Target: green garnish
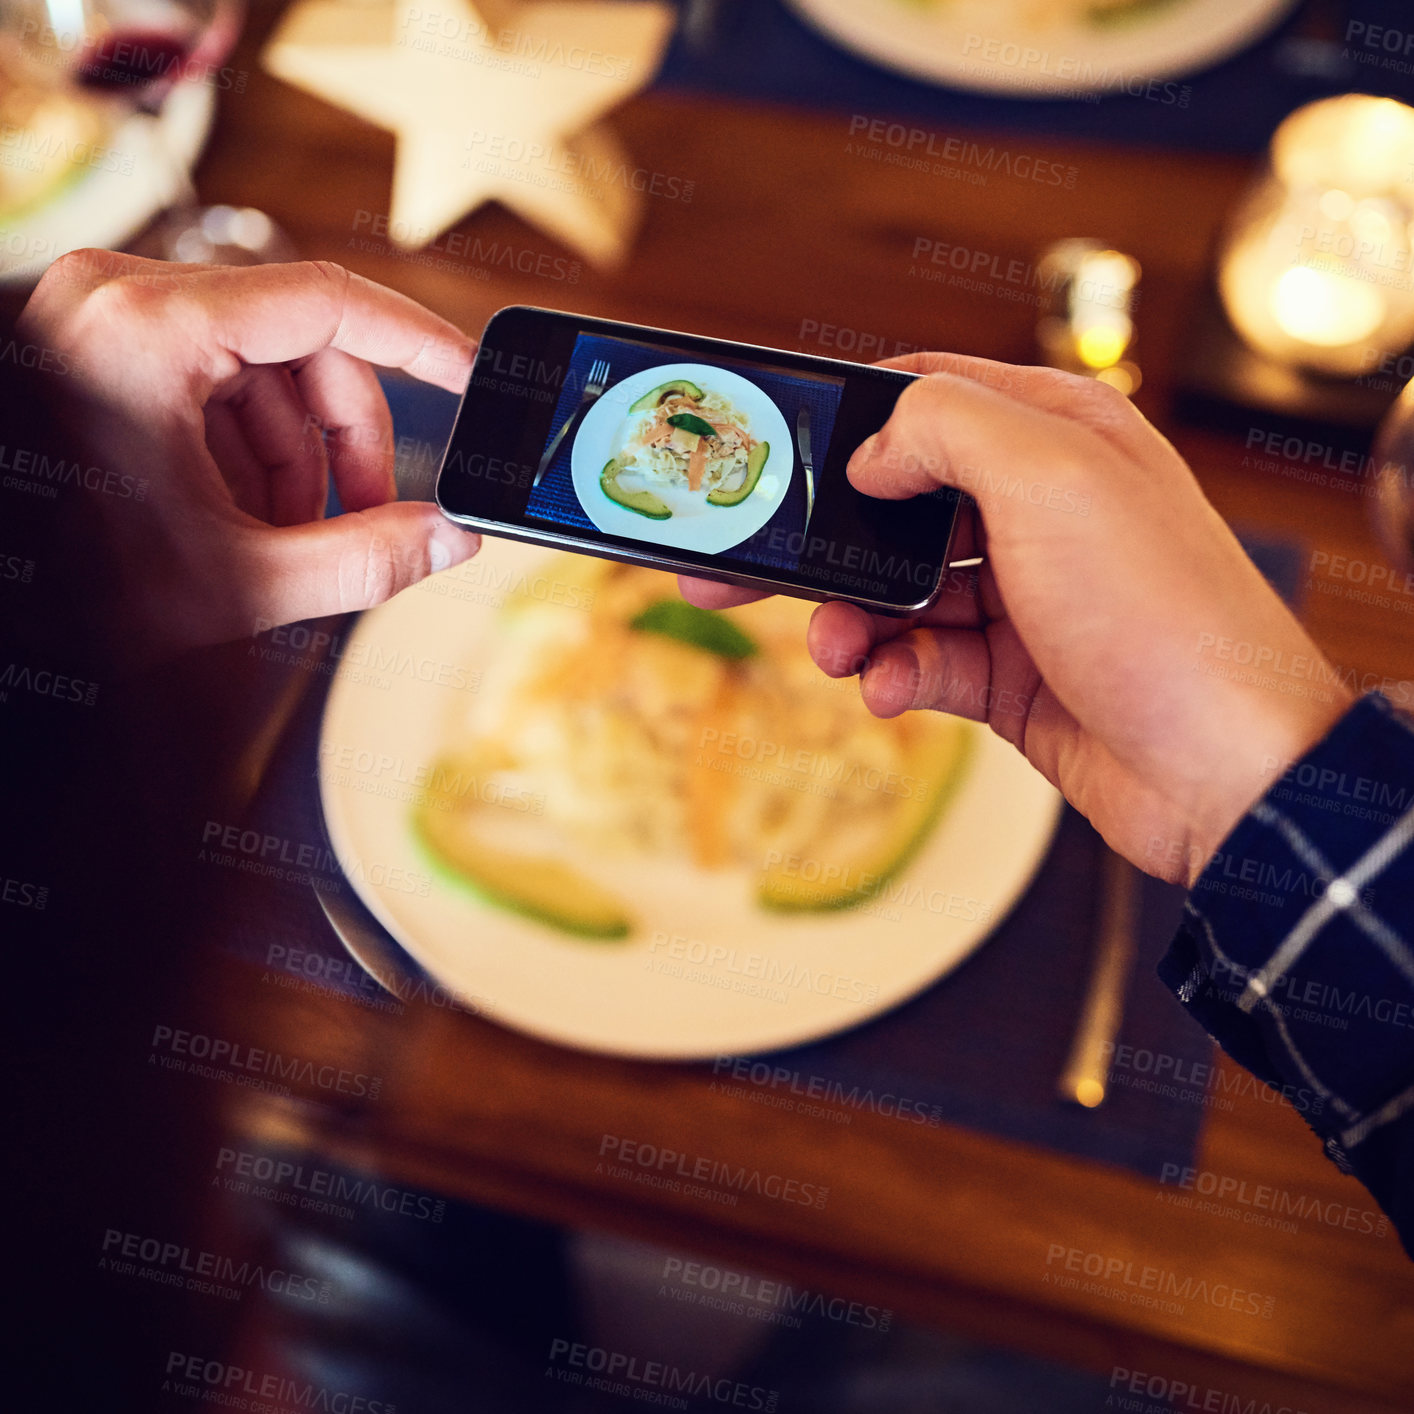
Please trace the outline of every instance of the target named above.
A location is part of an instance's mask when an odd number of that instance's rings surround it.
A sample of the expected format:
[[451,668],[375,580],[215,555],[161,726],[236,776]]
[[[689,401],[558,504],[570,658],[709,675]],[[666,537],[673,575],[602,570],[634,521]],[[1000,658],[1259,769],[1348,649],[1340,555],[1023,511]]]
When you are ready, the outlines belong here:
[[716,430],[712,425],[697,415],[689,413],[681,413],[670,416],[667,420],[670,425],[703,437],[716,436]]
[[1091,5],[1086,14],[1087,22],[1097,27],[1117,27],[1149,18],[1154,13],[1175,4],[1175,0],[1131,0],[1130,4],[1098,3]]
[[665,599],[651,604],[632,620],[630,626],[636,630],[660,634],[728,659],[741,660],[755,655],[758,650],[755,641],[720,613],[700,608],[681,600]]

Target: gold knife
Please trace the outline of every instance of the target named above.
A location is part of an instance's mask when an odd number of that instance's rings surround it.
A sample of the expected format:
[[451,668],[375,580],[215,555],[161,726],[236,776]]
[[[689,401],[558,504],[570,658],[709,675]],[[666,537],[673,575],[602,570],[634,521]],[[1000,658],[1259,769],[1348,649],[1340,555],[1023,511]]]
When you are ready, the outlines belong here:
[[1123,1017],[1125,994],[1137,952],[1135,932],[1138,918],[1140,874],[1133,865],[1105,846],[1099,868],[1100,907],[1089,983],[1066,1064],[1057,1084],[1061,1098],[1091,1109],[1100,1105],[1106,1097],[1110,1059]]

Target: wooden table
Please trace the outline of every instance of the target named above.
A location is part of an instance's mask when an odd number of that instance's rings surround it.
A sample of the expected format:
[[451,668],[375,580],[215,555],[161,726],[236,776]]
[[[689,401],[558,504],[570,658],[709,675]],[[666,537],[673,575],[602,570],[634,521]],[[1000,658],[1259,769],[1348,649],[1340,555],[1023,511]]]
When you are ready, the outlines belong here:
[[[610,1228],[881,1303],[913,1318],[1110,1373],[1118,1367],[1262,1402],[1315,1412],[1407,1408],[1414,1399],[1414,1268],[1395,1241],[1309,1219],[1295,1235],[1172,1207],[1156,1184],[1117,1170],[957,1128],[925,1129],[860,1112],[846,1128],[715,1093],[700,1070],[577,1055],[435,1007],[388,1018],[331,997],[264,986],[246,971],[215,962],[226,1006],[251,1039],[343,1056],[386,1078],[378,1104],[313,1121],[307,1109],[246,1097],[236,1118],[253,1133],[296,1139],[417,1186],[557,1222]],[[1215,505],[1233,522],[1357,559],[1378,558],[1360,488],[1337,492],[1247,465],[1244,439],[1177,425],[1168,413],[1191,308],[1208,275],[1216,230],[1250,174],[1247,161],[966,134],[1075,169],[1073,188],[990,175],[985,185],[913,173],[851,152],[848,113],[810,113],[654,93],[622,108],[614,125],[641,166],[695,181],[692,201],[650,199],[629,267],[569,283],[486,263],[488,250],[564,255],[550,240],[494,207],[467,218],[434,259],[400,254],[367,233],[387,205],[392,140],[358,121],[259,74],[251,58],[270,16],[260,15],[236,60],[253,70],[244,96],[227,95],[198,183],[203,198],[258,205],[277,219],[307,256],[333,259],[408,293],[473,332],[501,304],[530,302],[828,354],[924,345],[1034,362],[1034,308],[910,276],[914,241],[927,237],[1029,263],[1046,242],[1069,235],[1102,235],[1143,263],[1139,353],[1147,379],[1137,399],[1191,461]],[[1338,1173],[1293,1111],[1249,1096],[1207,1118],[1196,1163],[1212,1173],[1363,1211],[1374,1207],[1361,1187]],[[605,1134],[829,1184],[824,1212],[748,1195],[732,1209],[618,1181],[598,1169]],[[1055,1245],[1275,1297],[1270,1320],[1192,1301],[1182,1316],[1053,1283]],[[1308,593],[1305,618],[1321,645],[1341,666],[1399,681],[1413,674],[1408,616],[1334,594]]]

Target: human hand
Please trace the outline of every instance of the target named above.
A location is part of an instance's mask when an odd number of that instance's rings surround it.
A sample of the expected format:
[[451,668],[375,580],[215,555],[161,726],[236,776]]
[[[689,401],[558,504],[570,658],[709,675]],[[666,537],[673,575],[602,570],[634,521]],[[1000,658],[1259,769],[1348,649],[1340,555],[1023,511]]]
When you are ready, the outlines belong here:
[[[479,537],[453,526],[431,503],[397,501],[390,412],[371,365],[396,368],[457,393],[471,373],[472,344],[460,331],[407,298],[324,261],[242,268],[175,265],[102,251],[78,251],[53,263],[21,315],[22,336],[61,355],[49,385],[73,450],[125,485],[147,484],[142,498],[96,494],[105,535],[118,552],[122,622],[150,648],[166,651],[247,636],[264,627],[376,605],[431,572],[465,560],[479,548]],[[323,519],[330,474],[347,514]]]
[[[847,474],[866,494],[898,500],[949,484],[972,494],[953,558],[985,557],[978,570],[950,572],[938,603],[913,619],[883,618],[837,601],[817,608],[807,638],[817,664],[834,678],[859,673],[864,702],[879,717],[927,707],[982,721],[1015,746],[1083,813],[1115,850],[1149,873],[1191,884],[1245,811],[1274,781],[1271,762],[1289,763],[1323,738],[1353,697],[1245,553],[1174,449],[1121,394],[1095,381],[1042,368],[1019,368],[951,355],[924,354],[888,361],[890,366],[928,375],[903,392],[886,426],[852,455]],[[683,593],[702,607],[721,608],[758,596],[686,578]],[[1260,670],[1234,673],[1214,649],[1243,643]]]

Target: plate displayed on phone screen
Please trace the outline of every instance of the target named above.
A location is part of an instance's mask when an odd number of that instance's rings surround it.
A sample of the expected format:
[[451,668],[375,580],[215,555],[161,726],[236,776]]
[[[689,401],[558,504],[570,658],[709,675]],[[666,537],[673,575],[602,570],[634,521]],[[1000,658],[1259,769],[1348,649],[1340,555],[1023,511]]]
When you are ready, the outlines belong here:
[[1132,5],[1117,4],[1100,15],[1088,0],[1057,0],[1043,7],[1030,0],[788,0],[802,17],[846,48],[893,69],[956,88],[1021,98],[1053,99],[1111,93],[1150,97],[1157,102],[1178,102],[1178,94],[1147,93],[1147,81],[1175,78],[1217,63],[1260,38],[1294,7],[1295,0],[1135,0]]
[[[745,376],[706,364],[677,362],[644,369],[611,386],[587,411],[575,435],[571,451],[571,478],[579,502],[594,525],[605,533],[708,554],[725,552],[761,530],[784,500],[795,463],[794,446],[785,418],[772,399]],[[642,415],[631,412],[633,404],[654,389],[679,380],[724,399],[736,421],[746,429],[755,442],[769,444],[769,453],[754,488],[738,505],[711,505],[705,493],[638,476],[625,479],[625,484],[651,493],[671,511],[669,518],[655,519],[627,508],[607,496],[600,479],[607,463],[624,453],[625,443],[642,421]]]
[[[432,862],[413,825],[427,769],[495,699],[498,670],[523,659],[552,672],[563,662],[529,626],[575,631],[610,598],[583,577],[599,562],[487,538],[479,556],[427,580],[360,618],[342,655],[321,726],[319,782],[329,838],[352,887],[391,936],[434,978],[504,1025],[571,1047],[644,1058],[687,1059],[782,1048],[853,1027],[917,994],[962,962],[1006,916],[1046,854],[1058,819],[1061,798],[1012,747],[979,726],[959,724],[973,738],[941,815],[899,873],[862,908],[788,913],[767,911],[753,894],[746,871],[699,867],[687,853],[600,851],[595,842],[621,812],[590,790],[587,839],[562,861],[629,900],[635,924],[626,937],[583,937],[489,903]],[[729,619],[746,632],[798,633],[800,715],[826,708],[856,707],[855,684],[812,679],[802,643],[810,605],[778,599],[737,611]],[[649,747],[630,741],[603,765],[604,791],[645,790]],[[615,692],[658,698],[642,659],[625,672],[613,661],[603,664]],[[809,761],[785,808],[812,811],[824,803]],[[503,810],[488,843],[498,847],[534,819]],[[646,635],[647,651],[691,668],[683,646]],[[558,687],[581,713],[590,694],[573,670]],[[637,569],[653,594],[676,597],[673,577]],[[682,697],[662,704],[663,724],[678,720]],[[758,750],[741,763],[738,781],[760,763]],[[563,793],[541,778],[543,801]],[[709,723],[721,699],[705,695]],[[686,690],[672,667],[670,689]]]

